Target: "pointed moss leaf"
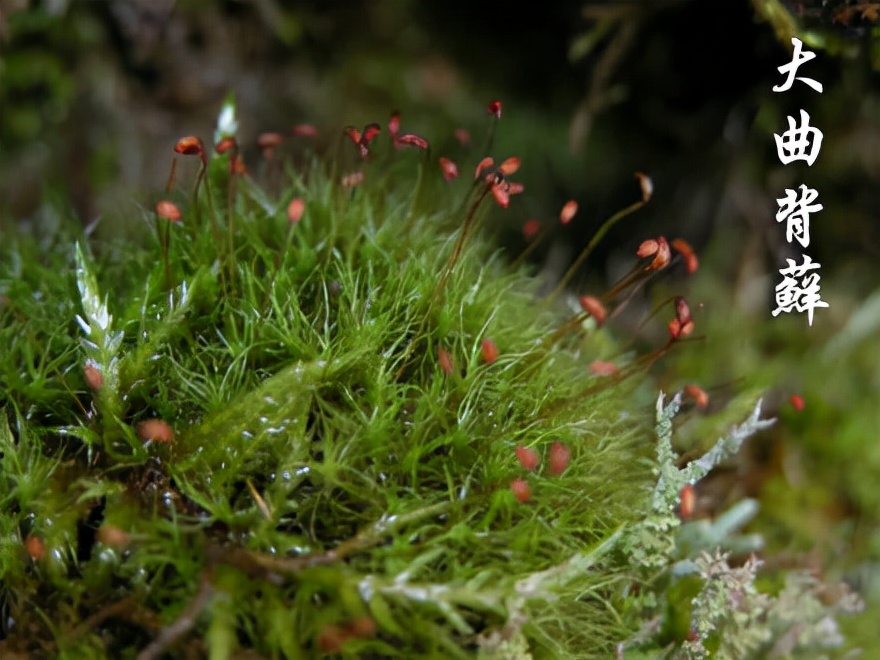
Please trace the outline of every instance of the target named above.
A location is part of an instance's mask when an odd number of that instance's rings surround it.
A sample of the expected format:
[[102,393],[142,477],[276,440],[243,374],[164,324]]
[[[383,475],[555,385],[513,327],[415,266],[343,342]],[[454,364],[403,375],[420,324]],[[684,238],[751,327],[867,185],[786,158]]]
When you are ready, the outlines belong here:
[[234,93],[230,92],[225,98],[218,117],[214,138],[215,144],[219,144],[223,140],[227,138],[235,138],[238,132],[239,125],[237,117],[237,111],[235,97]]
[[89,264],[80,243],[76,243],[75,256],[76,265],[75,270],[77,285],[80,295],[80,300],[85,317],[85,321],[78,319],[80,325],[86,334],[90,335],[96,330],[106,331],[109,327],[111,319],[106,304],[106,299],[102,300],[95,277],[89,268]]
[[380,595],[372,592],[365,600],[370,610],[372,616],[381,630],[402,639],[407,639],[409,636],[404,629],[397,621],[387,601]]
[[111,329],[113,320],[108,309],[106,296],[102,297],[95,276],[90,267],[90,260],[85,253],[81,245],[78,241],[75,248],[75,272],[78,291],[84,316],[76,315],[75,319],[86,336],[82,343],[86,357],[94,361],[101,370],[103,379],[100,399],[105,402],[114,397],[118,387],[118,362],[117,355],[121,348],[124,337],[124,331]]

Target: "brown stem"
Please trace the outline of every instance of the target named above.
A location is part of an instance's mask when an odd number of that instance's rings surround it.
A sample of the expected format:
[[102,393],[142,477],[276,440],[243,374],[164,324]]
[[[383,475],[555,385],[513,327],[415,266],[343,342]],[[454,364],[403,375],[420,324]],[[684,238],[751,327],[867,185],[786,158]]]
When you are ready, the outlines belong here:
[[579,269],[586,261],[598,243],[617,222],[638,210],[646,204],[646,200],[640,200],[614,214],[604,222],[586,247],[571,265],[552,292],[547,298],[552,301],[556,299],[570,282]]

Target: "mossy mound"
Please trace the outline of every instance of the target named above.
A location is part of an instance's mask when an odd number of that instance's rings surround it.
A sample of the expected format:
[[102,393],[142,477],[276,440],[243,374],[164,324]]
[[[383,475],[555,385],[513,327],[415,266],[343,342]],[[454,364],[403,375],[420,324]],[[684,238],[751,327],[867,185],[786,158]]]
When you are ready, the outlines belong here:
[[[755,564],[738,573],[721,558],[689,561],[704,549],[755,547],[754,539],[733,536],[755,511],[748,502],[717,522],[679,526],[679,495],[764,425],[757,413],[700,459],[679,470],[671,444],[672,420],[682,399],[657,407],[659,445],[655,446],[643,397],[634,397],[639,375],[694,325],[680,298],[668,345],[618,370],[587,368],[608,338],[552,301],[536,297],[537,282],[526,269],[509,267],[480,235],[479,226],[518,189],[506,179],[520,166],[516,158],[469,182],[444,180],[422,138],[403,135],[381,145],[370,127],[346,132],[356,148],[293,171],[265,152],[266,187],[258,186],[244,170],[230,135],[217,136],[224,153],[209,159],[200,140],[185,138],[176,151],[201,158],[194,191],[183,214],[170,199],[143,213],[144,241],[95,241],[69,228],[42,242],[23,237],[5,241],[0,269],[0,407],[0,569],[3,657],[124,658],[194,657],[507,658],[606,657],[626,647],[702,658],[707,649],[767,650],[770,600],[756,597],[749,630],[722,605],[728,593],[709,578],[721,573],[736,590],[752,592]],[[636,277],[657,271],[657,259],[633,271]],[[220,120],[234,124],[231,105]],[[598,299],[585,304],[596,318]]]

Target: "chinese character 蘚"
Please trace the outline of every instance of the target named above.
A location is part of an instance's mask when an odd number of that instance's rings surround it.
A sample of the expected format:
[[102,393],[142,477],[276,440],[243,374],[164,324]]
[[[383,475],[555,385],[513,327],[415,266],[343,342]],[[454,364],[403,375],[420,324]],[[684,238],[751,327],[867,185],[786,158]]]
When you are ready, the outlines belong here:
[[814,203],[818,196],[818,191],[802,184],[799,188],[800,194],[795,189],[786,189],[786,197],[775,200],[779,206],[776,216],[777,222],[787,221],[786,240],[790,243],[796,239],[804,248],[808,247],[810,241],[809,226],[810,214],[819,212],[824,208],[822,204]]
[[802,108],[800,111],[801,125],[797,126],[796,121],[792,116],[788,116],[789,129],[781,135],[774,133],[779,158],[782,163],[786,165],[796,160],[805,160],[811,167],[818,154],[822,143],[823,135],[819,129],[809,126],[809,115]]
[[819,281],[821,276],[817,273],[806,274],[808,270],[817,269],[822,265],[813,262],[808,255],[803,255],[804,263],[796,266],[794,259],[785,259],[789,264],[788,268],[780,269],[779,273],[785,278],[775,288],[777,308],[771,314],[775,317],[784,312],[789,313],[794,309],[800,312],[808,311],[808,324],[812,326],[813,310],[819,307],[829,307],[828,303],[821,300]]

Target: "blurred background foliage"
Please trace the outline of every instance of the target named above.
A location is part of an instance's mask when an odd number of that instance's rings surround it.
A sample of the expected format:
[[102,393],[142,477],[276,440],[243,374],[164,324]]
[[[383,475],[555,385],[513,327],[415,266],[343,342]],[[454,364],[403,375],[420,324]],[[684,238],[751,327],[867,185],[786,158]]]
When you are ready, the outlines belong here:
[[[646,208],[614,229],[581,277],[581,293],[606,287],[646,236],[684,237],[698,249],[702,265],[698,275],[647,291],[615,323],[626,334],[650,303],[678,293],[687,295],[704,339],[681,351],[655,377],[668,390],[696,381],[709,390],[715,408],[750,387],[767,391],[767,407],[781,422],[751,443],[741,461],[700,484],[698,505],[707,516],[745,495],[761,498],[762,512],[755,525],[767,538],[770,566],[806,566],[855,583],[873,605],[860,621],[843,622],[863,648],[880,649],[876,620],[880,591],[880,174],[880,3],[758,0],[717,3],[683,0],[645,2],[562,0],[523,7],[501,3],[398,0],[299,1],[267,0],[0,0],[0,233],[16,226],[49,232],[53,217],[68,214],[111,234],[137,232],[139,209],[163,189],[174,142],[183,134],[210,136],[220,103],[229,90],[237,96],[245,155],[257,160],[256,135],[307,121],[319,127],[321,147],[332,148],[342,126],[384,121],[398,109],[405,129],[427,136],[436,153],[469,162],[480,157],[489,99],[503,99],[504,112],[493,156],[519,155],[527,194],[517,198],[497,228],[499,244],[515,254],[524,247],[519,228],[530,217],[551,224],[567,198],[581,203],[576,222],[556,229],[534,259],[549,281],[560,274],[605,218],[640,196],[632,173],[643,170],[653,178],[656,196]],[[813,218],[809,254],[822,265],[822,297],[830,304],[808,328],[805,315],[770,316],[779,267],[796,254],[775,218],[778,197],[802,183],[818,190],[824,210]],[[825,136],[820,157],[812,167],[780,164],[772,138],[802,108]],[[790,92],[773,94],[795,34],[820,55],[798,72],[824,84],[822,95],[797,82]],[[686,423],[682,450],[697,452],[714,441],[695,415]],[[469,130],[476,146],[469,151],[452,137],[460,126]],[[787,400],[792,393],[804,396],[806,408],[796,412]]]

